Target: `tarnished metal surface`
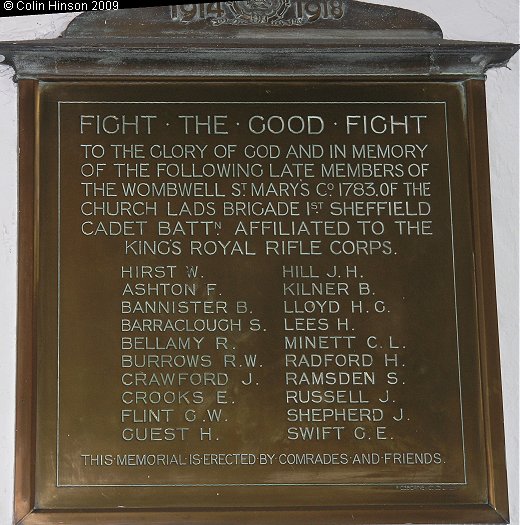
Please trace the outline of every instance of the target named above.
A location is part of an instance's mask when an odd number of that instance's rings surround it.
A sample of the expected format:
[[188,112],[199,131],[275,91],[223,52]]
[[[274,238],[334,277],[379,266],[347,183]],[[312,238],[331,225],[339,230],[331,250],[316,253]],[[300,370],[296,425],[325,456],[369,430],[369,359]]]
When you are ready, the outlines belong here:
[[348,0],[329,0],[311,1],[295,0],[291,2],[274,2],[269,9],[248,6],[247,1],[123,10],[112,12],[90,12],[81,15],[71,23],[63,38],[13,43],[0,43],[0,50],[6,62],[14,67],[18,78],[52,78],[91,75],[107,77],[136,75],[143,76],[179,77],[279,76],[287,77],[318,76],[335,77],[345,75],[363,77],[429,76],[434,77],[465,76],[482,76],[488,68],[506,64],[518,47],[512,44],[446,41],[438,25],[426,16],[411,11]]
[[20,254],[16,471],[16,521],[21,524],[155,524],[396,523],[505,523],[508,517],[492,250],[483,76],[487,68],[504,65],[519,47],[513,44],[445,41],[436,22],[418,13],[348,0],[253,0],[82,14],[59,39],[0,44],[0,50],[20,81]]
[[[69,523],[89,522],[77,509],[165,509],[171,521],[182,519],[173,509],[278,509],[287,524],[299,519],[288,507],[322,508],[318,518],[327,524],[337,519],[324,508],[335,507],[342,521],[392,522],[407,521],[501,521],[486,503],[490,497],[482,422],[485,393],[480,391],[479,328],[474,300],[480,277],[473,274],[473,240],[464,90],[463,84],[275,83],[132,83],[43,83],[38,97],[40,153],[37,317],[38,360],[35,503],[40,508],[74,510]],[[208,173],[216,169],[251,169],[251,175],[219,176]],[[125,516],[129,522],[149,519],[146,513]],[[144,196],[151,187],[174,193]],[[368,213],[375,200],[388,207]],[[138,196],[121,196],[131,188],[140,188]],[[281,119],[293,127],[279,133]],[[348,174],[364,165],[365,175]],[[364,161],[354,160],[359,147]],[[488,475],[500,481],[499,470]],[[161,303],[162,313],[152,312]]]

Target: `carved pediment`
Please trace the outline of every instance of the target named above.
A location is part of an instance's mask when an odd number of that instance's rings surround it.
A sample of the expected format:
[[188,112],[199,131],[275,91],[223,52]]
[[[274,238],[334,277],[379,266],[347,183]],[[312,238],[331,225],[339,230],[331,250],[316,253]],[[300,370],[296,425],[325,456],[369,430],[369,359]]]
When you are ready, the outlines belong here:
[[238,0],[225,2],[197,3],[109,12],[86,12],[75,19],[64,33],[63,37],[104,38],[158,38],[171,37],[178,38],[195,31],[208,37],[233,37],[252,29],[266,29],[272,37],[276,37],[276,30],[291,28],[295,30],[284,34],[284,39],[296,34],[298,28],[304,29],[307,36],[323,35],[328,31],[341,31],[341,38],[362,39],[442,38],[442,32],[437,23],[425,15],[404,9],[365,3],[352,0]]

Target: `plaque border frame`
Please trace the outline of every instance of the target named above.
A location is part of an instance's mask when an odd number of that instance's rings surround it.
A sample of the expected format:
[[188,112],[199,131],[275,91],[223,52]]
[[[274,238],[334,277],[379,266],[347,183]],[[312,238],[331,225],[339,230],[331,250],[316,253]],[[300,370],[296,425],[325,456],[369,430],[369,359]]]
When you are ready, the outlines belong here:
[[[250,509],[194,509],[172,510],[139,509],[120,511],[102,510],[38,510],[35,500],[36,385],[37,366],[35,320],[36,293],[38,281],[37,268],[38,241],[37,232],[38,203],[37,198],[38,164],[36,156],[39,145],[37,121],[39,117],[38,97],[39,81],[22,79],[19,83],[19,244],[17,354],[15,477],[15,523],[19,525],[41,525],[59,522],[64,525],[86,525],[105,522],[114,525],[136,525],[145,522],[150,525],[182,524],[199,525],[239,525],[245,522],[251,525],[298,524],[316,514],[322,524],[374,523],[509,523],[508,508],[501,384],[493,252],[485,91],[484,80],[480,78],[469,79],[460,79],[467,103],[466,122],[470,166],[473,243],[475,251],[475,278],[477,302],[479,355],[481,369],[484,435],[486,444],[488,504],[428,505],[376,505],[369,508],[329,507]],[[393,81],[407,81],[411,78],[391,77]],[[377,80],[390,80],[383,77]]]
[[[455,256],[452,175],[450,159],[450,140],[448,122],[448,109],[446,101],[350,101],[338,102],[316,101],[300,101],[296,102],[282,101],[263,102],[257,101],[162,101],[117,101],[59,100],[57,104],[58,159],[57,194],[58,198],[57,219],[58,258],[57,275],[57,389],[56,479],[56,487],[72,488],[91,487],[190,487],[259,486],[314,486],[318,487],[329,486],[371,486],[380,487],[402,485],[418,487],[423,486],[464,486],[468,485],[467,474],[467,457],[464,426],[464,406],[462,396],[462,379],[458,298],[457,291],[457,274],[455,266]],[[184,104],[201,105],[218,103],[234,105],[245,104],[309,104],[313,105],[330,104],[373,105],[386,104],[393,105],[408,104],[430,104],[443,106],[443,113],[445,129],[446,157],[446,166],[448,177],[448,198],[450,211],[451,253],[452,259],[454,306],[455,315],[454,320],[456,336],[456,345],[459,404],[460,409],[461,441],[464,481],[450,482],[419,482],[407,481],[376,483],[287,483],[248,483],[224,484],[220,483],[202,484],[108,484],[59,484],[60,453],[60,352],[61,302],[60,298],[61,270],[61,134],[61,105],[76,104]]]

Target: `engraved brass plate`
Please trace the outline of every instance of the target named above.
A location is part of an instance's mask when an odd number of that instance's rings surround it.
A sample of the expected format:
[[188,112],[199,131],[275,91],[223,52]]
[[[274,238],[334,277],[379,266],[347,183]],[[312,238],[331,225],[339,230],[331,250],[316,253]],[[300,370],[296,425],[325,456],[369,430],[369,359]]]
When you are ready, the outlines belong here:
[[286,509],[293,508],[487,504],[487,487],[476,296],[470,169],[465,92],[459,83],[222,82],[41,83],[38,94],[38,213],[36,507],[43,509]]

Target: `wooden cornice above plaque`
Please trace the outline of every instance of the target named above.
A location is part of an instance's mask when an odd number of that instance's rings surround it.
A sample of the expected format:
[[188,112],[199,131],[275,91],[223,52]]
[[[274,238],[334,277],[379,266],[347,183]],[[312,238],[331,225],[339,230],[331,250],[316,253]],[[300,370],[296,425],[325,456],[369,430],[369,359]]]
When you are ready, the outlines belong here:
[[445,40],[437,23],[425,15],[400,8],[381,6],[350,0],[334,0],[325,11],[321,4],[298,2],[294,0],[278,0],[267,3],[234,1],[215,4],[191,4],[112,11],[85,12],[73,20],[61,38],[1,43],[1,52],[6,63],[13,66],[19,79],[72,77],[90,74],[108,77],[117,77],[130,75],[172,77],[194,76],[198,77],[259,76],[378,76],[481,77],[488,68],[505,65],[518,48],[515,44],[456,41]]

